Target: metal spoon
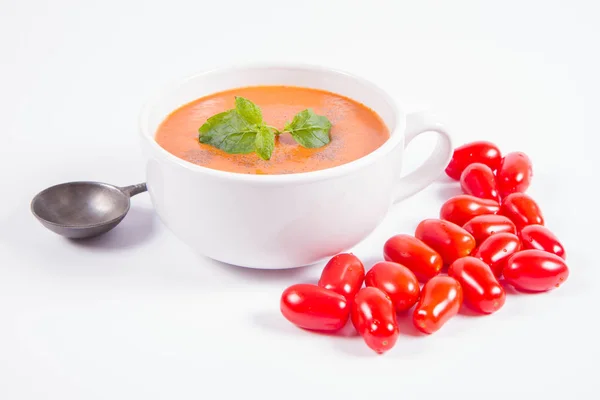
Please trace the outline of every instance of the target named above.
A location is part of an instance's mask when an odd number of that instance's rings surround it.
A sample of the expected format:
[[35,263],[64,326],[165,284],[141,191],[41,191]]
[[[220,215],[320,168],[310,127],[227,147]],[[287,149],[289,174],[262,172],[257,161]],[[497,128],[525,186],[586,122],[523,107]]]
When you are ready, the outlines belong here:
[[121,187],[99,182],[69,182],[47,188],[36,195],[31,202],[31,210],[34,215],[45,227],[58,234],[73,239],[79,239],[93,237],[107,232],[120,223],[130,209],[130,197],[148,190],[145,183],[125,187]]

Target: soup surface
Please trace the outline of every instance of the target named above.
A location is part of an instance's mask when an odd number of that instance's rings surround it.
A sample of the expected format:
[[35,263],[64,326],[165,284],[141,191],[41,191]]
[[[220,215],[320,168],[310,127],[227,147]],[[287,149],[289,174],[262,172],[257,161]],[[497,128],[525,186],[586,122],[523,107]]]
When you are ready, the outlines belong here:
[[[320,170],[341,165],[365,156],[381,146],[390,136],[389,130],[377,113],[360,103],[340,95],[320,90],[299,87],[277,86],[257,86],[230,90],[203,97],[185,105],[171,113],[158,128],[155,138],[159,145],[177,157],[201,166],[224,171],[251,174],[286,174]],[[312,108],[316,114],[327,116],[332,124],[331,133],[331,142],[323,147],[311,149],[302,147],[287,133],[281,135],[276,138],[274,151],[270,160],[263,160],[256,153],[246,154],[230,154],[209,145],[198,143],[198,129],[211,116],[235,107],[235,96],[245,97],[261,108],[264,120],[267,124],[280,129],[299,112],[307,108]]]

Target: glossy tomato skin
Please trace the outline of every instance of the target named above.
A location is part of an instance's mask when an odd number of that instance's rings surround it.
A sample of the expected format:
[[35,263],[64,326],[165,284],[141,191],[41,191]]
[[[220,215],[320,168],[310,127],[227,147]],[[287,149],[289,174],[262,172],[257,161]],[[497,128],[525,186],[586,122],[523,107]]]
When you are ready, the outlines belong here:
[[499,203],[493,200],[477,198],[477,197],[469,195],[459,195],[451,198],[442,205],[440,212],[440,218],[454,223],[461,226],[463,225],[474,217],[480,215],[497,214],[500,209]]
[[479,258],[489,266],[496,277],[500,277],[508,259],[514,254],[521,250],[521,241],[515,234],[506,232],[501,232],[487,238],[478,248],[474,253],[474,257]]
[[501,207],[500,213],[505,216],[511,219],[519,231],[528,225],[544,225],[544,220],[540,209],[537,203],[529,196],[523,193],[513,193],[504,198]]
[[525,192],[529,186],[533,175],[531,162],[529,158],[525,153],[519,152],[513,152],[505,155],[496,174],[499,193],[503,197],[516,192]]
[[418,300],[420,292],[420,288],[419,283],[414,273],[406,267],[400,264],[392,262],[385,261],[376,263],[366,274],[365,283],[366,287],[375,287],[381,290],[389,296],[397,312],[401,312],[410,309]]
[[466,167],[461,175],[460,180],[461,187],[464,193],[480,198],[489,199],[500,203],[500,198],[496,183],[496,178],[491,168],[484,164],[480,163],[473,163]]
[[429,334],[433,333],[440,329],[446,322],[457,314],[462,304],[463,298],[463,292],[458,280],[448,276],[435,276],[426,283],[422,289],[420,299],[413,313],[413,323],[417,329],[424,333]]
[[461,227],[448,221],[436,219],[425,219],[416,227],[415,236],[436,251],[441,256],[444,263],[448,265],[458,258],[467,256],[474,250],[476,243],[472,235]]
[[355,255],[347,253],[341,253],[330,259],[323,270],[319,281],[318,286],[328,289],[345,296],[350,303],[362,285],[365,277],[365,269],[361,261]]
[[467,306],[480,313],[489,314],[496,312],[504,305],[506,296],[503,288],[497,280],[489,266],[481,260],[471,256],[458,259],[449,267],[448,275],[456,279],[462,288],[464,301]]
[[501,215],[480,215],[482,216],[477,216],[468,221],[463,227],[466,231],[472,234],[478,244],[480,244],[492,235],[503,232],[517,234],[516,226],[508,217]]
[[566,253],[563,246],[554,234],[549,229],[542,225],[528,225],[523,228],[520,233],[522,243],[524,249],[536,249],[545,251],[556,255],[566,260]]
[[396,312],[391,300],[384,292],[377,288],[373,287],[365,287],[360,290],[355,297],[351,313],[351,320],[357,332],[361,335],[368,346],[377,353],[381,354],[392,348],[396,343],[399,333],[396,316]]
[[476,141],[461,146],[455,149],[451,160],[445,171],[448,176],[456,180],[460,179],[462,173],[467,166],[473,163],[482,163],[495,170],[500,166],[501,158],[501,153],[497,146],[490,142],[484,141]]
[[384,260],[395,262],[403,265],[412,271],[419,280],[425,282],[440,272],[443,266],[443,261],[440,255],[428,245],[413,236],[406,234],[399,234],[388,239],[384,245]]
[[281,311],[285,318],[294,324],[302,328],[310,330],[333,332],[342,328],[346,323],[349,317],[350,311],[350,307],[345,297],[342,295],[315,285],[309,284],[297,284],[289,287],[284,291],[281,297],[280,306]]
[[558,287],[565,282],[569,274],[569,270],[564,260],[557,255],[540,250],[523,250],[510,257],[503,271],[505,281],[519,290],[530,292],[541,292],[550,290]]

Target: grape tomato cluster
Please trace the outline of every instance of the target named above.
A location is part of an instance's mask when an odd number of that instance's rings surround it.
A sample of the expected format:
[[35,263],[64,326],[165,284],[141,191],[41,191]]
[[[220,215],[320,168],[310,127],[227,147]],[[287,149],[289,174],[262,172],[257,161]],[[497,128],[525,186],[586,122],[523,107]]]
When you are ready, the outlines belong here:
[[388,239],[383,246],[383,261],[375,263],[367,272],[360,259],[349,253],[337,254],[326,264],[317,284],[296,284],[286,289],[281,296],[280,309],[285,318],[299,327],[312,331],[335,332],[344,327],[349,320],[368,346],[379,354],[393,348],[401,333],[397,322],[397,313],[411,312],[414,326],[425,334],[432,334],[440,329],[465,306],[478,313],[491,314],[502,308],[506,300],[506,284],[521,292],[543,292],[559,287],[569,275],[564,248],[554,233],[547,228],[539,206],[533,198],[525,194],[533,175],[531,161],[525,153],[513,152],[503,156],[497,146],[490,142],[480,141],[457,147],[445,173],[459,182],[464,194],[452,197],[441,206],[439,218],[425,219],[419,223],[413,235],[399,234]]

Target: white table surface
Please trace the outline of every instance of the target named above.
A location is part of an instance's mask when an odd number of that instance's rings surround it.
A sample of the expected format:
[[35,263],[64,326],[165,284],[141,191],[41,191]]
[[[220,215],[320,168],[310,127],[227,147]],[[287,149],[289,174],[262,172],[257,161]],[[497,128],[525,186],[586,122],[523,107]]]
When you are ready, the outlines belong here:
[[[0,316],[0,399],[215,399],[219,398],[334,399],[419,398],[442,394],[464,398],[500,398],[510,394],[598,398],[598,376],[599,228],[598,204],[600,79],[598,2],[570,1],[299,1],[156,1],[0,0]],[[477,139],[493,140],[505,151],[522,150],[533,158],[535,174],[529,193],[539,201],[549,226],[565,244],[572,276],[560,290],[540,295],[509,295],[505,307],[495,315],[483,317],[459,316],[433,336],[416,337],[406,318],[400,320],[404,332],[391,352],[377,357],[358,337],[332,337],[300,331],[279,314],[279,294],[291,283],[316,281],[321,266],[285,271],[247,270],[217,263],[192,253],[157,220],[147,195],[136,196],[129,216],[110,234],[86,243],[71,243],[42,228],[29,212],[29,200],[45,186],[72,180],[97,180],[123,185],[144,181],[144,170],[137,139],[137,114],[146,97],[168,82],[199,70],[237,62],[278,60],[325,64],[357,73],[383,86],[409,111],[432,109],[448,124],[458,144]],[[420,219],[436,216],[444,199],[458,191],[455,184],[442,180],[391,210],[386,220],[370,237],[353,250],[369,266],[381,258],[382,243],[394,233],[412,232]],[[408,148],[407,171],[428,153],[429,138]]]

